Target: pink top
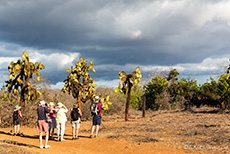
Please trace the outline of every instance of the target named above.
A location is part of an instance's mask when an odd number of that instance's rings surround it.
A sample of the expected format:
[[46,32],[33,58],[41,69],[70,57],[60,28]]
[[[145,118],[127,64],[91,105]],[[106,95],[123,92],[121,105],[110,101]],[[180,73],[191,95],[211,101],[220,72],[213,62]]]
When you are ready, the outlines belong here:
[[[18,110],[18,117],[21,118],[20,116],[21,112],[22,111]],[[14,114],[14,111],[11,113]]]
[[51,119],[54,118],[55,118],[55,110],[56,109],[52,108],[53,113],[50,113],[49,116]]

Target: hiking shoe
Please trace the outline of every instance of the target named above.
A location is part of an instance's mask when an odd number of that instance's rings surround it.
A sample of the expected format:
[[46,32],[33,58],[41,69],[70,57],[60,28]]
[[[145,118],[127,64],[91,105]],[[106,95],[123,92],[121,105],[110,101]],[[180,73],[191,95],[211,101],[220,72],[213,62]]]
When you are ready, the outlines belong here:
[[43,149],[45,147],[42,145],[41,144],[40,149]]
[[46,150],[48,148],[50,148],[50,145],[45,145]]
[[49,140],[54,140],[54,137],[49,137]]
[[13,136],[16,136],[16,133],[14,133]]
[[20,136],[19,132],[18,134],[17,132],[16,136]]
[[94,135],[94,138],[97,138],[97,135]]
[[72,140],[76,139],[74,138],[73,136]]
[[76,137],[75,140],[78,140],[80,138]]
[[90,135],[89,138],[92,138],[92,135]]

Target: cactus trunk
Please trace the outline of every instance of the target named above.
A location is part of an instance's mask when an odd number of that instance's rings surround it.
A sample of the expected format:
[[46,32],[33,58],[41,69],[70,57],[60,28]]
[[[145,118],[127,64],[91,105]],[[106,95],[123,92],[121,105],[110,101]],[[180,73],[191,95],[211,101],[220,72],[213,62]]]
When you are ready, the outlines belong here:
[[131,89],[132,87],[130,83],[128,86],[127,100],[126,103],[125,116],[125,121],[128,121],[128,117],[129,107],[131,99]]
[[78,100],[79,109],[81,109],[81,99],[79,95],[77,100]]
[[143,112],[142,117],[145,117],[146,105],[146,96],[143,96],[143,103],[142,110]]

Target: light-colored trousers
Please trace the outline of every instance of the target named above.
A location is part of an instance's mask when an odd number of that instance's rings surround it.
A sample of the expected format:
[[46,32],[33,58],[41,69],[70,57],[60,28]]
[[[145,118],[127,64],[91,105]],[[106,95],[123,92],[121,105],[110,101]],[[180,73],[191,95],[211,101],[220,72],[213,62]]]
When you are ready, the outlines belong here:
[[62,139],[63,138],[65,130],[65,122],[57,122],[57,135],[59,138],[60,134]]

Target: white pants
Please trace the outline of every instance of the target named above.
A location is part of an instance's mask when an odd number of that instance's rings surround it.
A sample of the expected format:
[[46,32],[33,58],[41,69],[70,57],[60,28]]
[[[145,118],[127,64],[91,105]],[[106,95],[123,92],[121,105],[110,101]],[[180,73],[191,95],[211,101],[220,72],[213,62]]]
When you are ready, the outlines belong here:
[[57,122],[57,135],[59,139],[60,135],[61,135],[62,140],[64,135],[65,129],[65,122]]

